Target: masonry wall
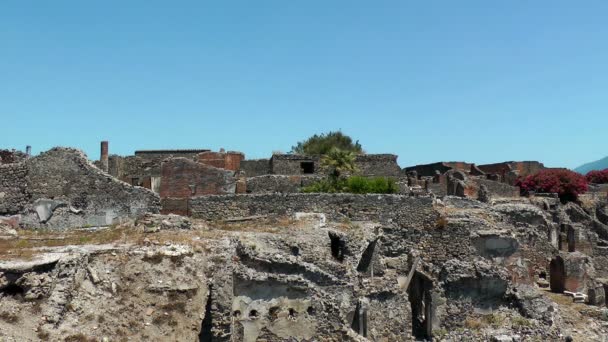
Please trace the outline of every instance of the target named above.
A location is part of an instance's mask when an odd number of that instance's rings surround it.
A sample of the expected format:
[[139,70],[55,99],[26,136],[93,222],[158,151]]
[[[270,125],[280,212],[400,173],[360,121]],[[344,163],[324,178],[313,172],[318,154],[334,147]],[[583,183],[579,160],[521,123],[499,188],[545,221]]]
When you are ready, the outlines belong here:
[[[25,163],[28,170],[27,179],[27,186],[31,196],[30,202],[25,211],[23,224],[29,227],[61,228],[80,227],[87,225],[107,225],[118,222],[127,218],[134,218],[145,212],[158,212],[160,208],[159,198],[152,191],[139,187],[134,187],[126,183],[119,181],[92,165],[81,151],[68,148],[54,148],[33,158],[28,159]],[[37,212],[42,206],[46,206],[52,212],[52,216],[45,222],[40,222]]]
[[401,174],[401,169],[397,162],[398,155],[388,154],[369,154],[365,155],[359,155],[356,157],[355,164],[358,170],[358,173],[364,176],[384,176],[399,177]]
[[476,184],[475,191],[475,199],[477,194],[476,193],[481,185],[485,185],[492,196],[499,197],[520,197],[520,191],[519,187],[513,186],[503,183],[495,181],[485,179],[481,178],[473,178],[470,180]]
[[263,176],[251,177],[246,178],[246,193],[295,193],[300,191],[301,187],[309,185],[316,181],[320,180],[323,177],[312,175],[293,175],[289,176],[285,175],[261,175]]
[[347,218],[351,220],[370,220],[382,222],[394,222],[404,225],[422,225],[429,224],[434,225],[436,221],[436,213],[432,205],[432,199],[428,197],[419,198],[400,195],[387,195],[325,194],[314,193],[312,194],[298,193],[296,194],[250,194],[205,196],[192,198],[190,202],[190,211],[193,217],[201,218],[209,220],[218,220],[256,215],[288,215],[298,212],[314,212],[326,214],[329,219],[336,220]]
[[304,162],[310,162],[314,163],[314,174],[318,174],[320,170],[320,166],[319,164],[320,160],[319,156],[294,155],[286,154],[280,155],[276,154],[272,156],[271,162],[272,174],[283,175],[296,175],[303,174],[301,163]]
[[186,158],[171,158],[162,163],[161,175],[162,179],[160,190],[160,198],[189,198],[194,196],[198,196],[214,194],[224,194],[235,193],[236,181],[233,171],[225,170],[196,162]]
[[189,150],[147,150],[135,151],[134,155],[146,159],[154,159],[163,160],[172,157],[178,158],[179,157],[186,158],[194,160],[198,159],[198,154],[210,151],[209,149],[193,149]]
[[453,169],[462,171],[467,172],[470,170],[471,164],[463,162],[439,162],[437,163],[428,164],[422,165],[418,165],[404,168],[403,171],[407,173],[408,172],[416,171],[419,177],[434,177],[437,170],[441,174]]
[[241,161],[240,166],[240,171],[243,171],[247,177],[254,177],[271,174],[272,172],[270,163],[270,159],[259,159],[255,160],[245,160]]
[[207,165],[232,171],[238,171],[240,168],[240,164],[244,157],[243,153],[237,152],[203,152],[198,155],[198,160],[199,162]]
[[27,159],[27,155],[21,151],[13,150],[0,149],[0,164],[5,164],[18,163],[23,161]]
[[[355,166],[359,169],[357,173],[363,176],[383,176],[398,177],[402,174],[401,169],[397,163],[397,156],[390,154],[369,154],[365,155],[357,155],[355,161]],[[322,173],[320,169],[320,156],[315,156],[285,154],[283,155],[273,155],[271,163],[272,174],[283,175],[296,175],[303,174],[301,162],[310,162],[314,163],[314,174]]]
[[29,201],[30,196],[27,187],[26,177],[27,175],[27,166],[23,163],[15,163],[11,164],[0,164],[0,215],[10,215],[19,213]]

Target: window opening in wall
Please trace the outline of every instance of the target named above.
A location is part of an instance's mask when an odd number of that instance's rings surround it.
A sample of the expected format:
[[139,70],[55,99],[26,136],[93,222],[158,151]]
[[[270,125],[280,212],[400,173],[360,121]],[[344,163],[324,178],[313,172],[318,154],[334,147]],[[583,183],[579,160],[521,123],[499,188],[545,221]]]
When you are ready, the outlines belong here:
[[301,169],[303,174],[314,174],[314,162],[302,162],[300,163]]

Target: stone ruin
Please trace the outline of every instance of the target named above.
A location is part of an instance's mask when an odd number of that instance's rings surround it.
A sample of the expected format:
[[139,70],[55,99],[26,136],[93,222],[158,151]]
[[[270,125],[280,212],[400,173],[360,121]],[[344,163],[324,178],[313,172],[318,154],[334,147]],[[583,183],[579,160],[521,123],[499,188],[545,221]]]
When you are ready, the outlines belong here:
[[21,160],[13,163],[0,165],[0,215],[11,217],[11,221],[28,228],[42,228],[63,229],[73,227],[98,226],[107,226],[129,218],[135,218],[146,212],[158,212],[160,208],[158,196],[145,188],[133,187],[106,174],[90,163],[84,154],[78,150],[66,148],[55,148],[37,156]]
[[[486,175],[483,166],[439,163],[435,169],[396,169],[396,156],[382,155],[359,159],[368,175],[393,177],[405,184],[403,193],[387,195],[319,194],[298,193],[303,181],[315,179],[315,158],[280,156],[267,161],[248,161],[238,152],[213,152],[205,150],[140,151],[131,157],[108,156],[108,144],[104,142],[97,168],[77,149],[56,148],[34,157],[17,158],[0,166],[0,223],[15,228],[68,228],[124,224],[134,231],[143,226],[147,241],[132,245],[53,250],[51,254],[30,262],[0,261],[0,307],[25,308],[36,300],[45,321],[18,333],[0,318],[0,337],[16,338],[31,331],[50,331],[52,341],[75,329],[112,340],[128,335],[138,340],[265,341],[386,341],[435,340],[510,341],[534,339],[558,341],[577,332],[569,325],[572,320],[547,293],[572,294],[572,300],[581,301],[599,317],[607,306],[608,274],[608,199],[594,195],[581,204],[563,204],[554,196],[519,197],[519,190],[500,178]],[[599,320],[589,320],[585,337],[591,340],[608,332]],[[189,243],[168,244],[160,238],[173,230]],[[106,320],[104,324],[83,317],[89,308]],[[159,215],[160,210],[190,216]],[[490,317],[498,321],[479,327]]]

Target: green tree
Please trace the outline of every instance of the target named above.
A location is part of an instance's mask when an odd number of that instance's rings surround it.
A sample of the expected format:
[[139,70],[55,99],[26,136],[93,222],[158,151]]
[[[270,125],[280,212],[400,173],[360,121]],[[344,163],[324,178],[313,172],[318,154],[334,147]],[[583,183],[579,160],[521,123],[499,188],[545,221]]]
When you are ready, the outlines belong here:
[[347,151],[336,148],[332,148],[321,158],[320,165],[322,169],[326,170],[332,181],[336,182],[346,173],[353,173],[357,171],[355,163],[356,155],[353,151]]
[[329,133],[317,134],[303,141],[298,142],[296,146],[292,146],[292,153],[311,155],[325,155],[335,148],[344,151],[360,154],[364,153],[362,148],[358,141],[353,142],[352,138],[339,131],[334,132],[330,131]]

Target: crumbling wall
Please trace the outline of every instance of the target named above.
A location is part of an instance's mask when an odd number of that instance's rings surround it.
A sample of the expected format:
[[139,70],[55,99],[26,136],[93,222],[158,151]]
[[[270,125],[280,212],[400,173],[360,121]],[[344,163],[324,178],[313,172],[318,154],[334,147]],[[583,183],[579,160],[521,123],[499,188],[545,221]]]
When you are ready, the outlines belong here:
[[245,160],[241,161],[240,166],[240,171],[244,172],[246,177],[254,177],[271,174],[272,171],[269,159],[257,159],[255,160]]
[[110,176],[92,165],[81,151],[68,148],[54,148],[24,162],[28,171],[26,179],[31,198],[24,215],[22,224],[29,227],[63,228],[78,227],[89,225],[108,225],[126,218],[133,218],[145,212],[158,212],[160,206],[158,197],[147,189],[131,186]]
[[30,196],[27,187],[26,177],[27,173],[27,166],[23,163],[14,163],[12,164],[0,164],[0,215],[10,215],[19,213],[22,210],[29,200]]

